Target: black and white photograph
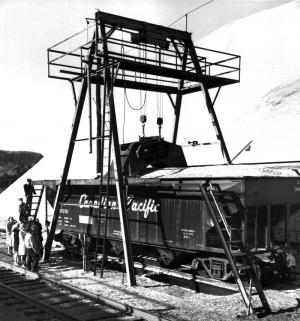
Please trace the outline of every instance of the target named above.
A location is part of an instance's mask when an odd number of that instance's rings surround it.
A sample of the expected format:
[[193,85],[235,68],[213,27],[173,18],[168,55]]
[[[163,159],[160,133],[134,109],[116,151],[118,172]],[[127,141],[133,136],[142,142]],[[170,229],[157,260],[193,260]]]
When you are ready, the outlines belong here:
[[300,320],[300,117],[300,0],[0,0],[0,37],[2,41],[0,52],[0,120],[0,320],[11,321],[228,321],[281,321]]

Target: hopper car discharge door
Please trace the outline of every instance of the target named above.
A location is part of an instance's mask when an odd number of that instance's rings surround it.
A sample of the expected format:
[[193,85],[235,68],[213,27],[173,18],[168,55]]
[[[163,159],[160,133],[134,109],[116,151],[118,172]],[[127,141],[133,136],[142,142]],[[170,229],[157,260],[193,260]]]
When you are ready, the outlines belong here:
[[[253,265],[253,257],[248,248],[243,243],[241,236],[241,225],[245,211],[245,210],[239,199],[234,192],[223,192],[218,184],[213,184],[208,181],[200,187],[202,194],[221,241],[224,250],[233,274],[244,302],[249,312],[258,309],[253,307],[251,300],[252,296],[252,283],[261,302],[264,312],[269,313],[271,310],[260,283],[256,275]],[[239,255],[243,262],[243,269],[246,270],[250,280],[249,293],[247,293],[234,259],[234,255]],[[237,204],[238,211],[234,213],[231,212],[228,206],[228,202]],[[233,253],[233,248],[240,251]]]

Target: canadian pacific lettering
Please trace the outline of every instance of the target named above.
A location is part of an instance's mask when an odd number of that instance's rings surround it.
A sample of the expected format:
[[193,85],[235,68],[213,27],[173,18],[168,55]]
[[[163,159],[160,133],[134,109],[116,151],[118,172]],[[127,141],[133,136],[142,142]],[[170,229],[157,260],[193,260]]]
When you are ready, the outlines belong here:
[[[129,210],[133,212],[142,212],[145,219],[146,218],[147,218],[150,213],[158,213],[160,205],[158,201],[150,198],[142,200],[133,200],[133,198],[128,196],[127,203],[129,206]],[[117,208],[118,205],[116,200],[108,200],[108,202],[107,201],[105,197],[101,198],[101,202],[98,200],[90,199],[88,195],[83,193],[80,197],[79,202],[79,207],[82,208],[94,207],[98,208],[100,204],[104,210],[105,209],[107,204],[112,210]]]

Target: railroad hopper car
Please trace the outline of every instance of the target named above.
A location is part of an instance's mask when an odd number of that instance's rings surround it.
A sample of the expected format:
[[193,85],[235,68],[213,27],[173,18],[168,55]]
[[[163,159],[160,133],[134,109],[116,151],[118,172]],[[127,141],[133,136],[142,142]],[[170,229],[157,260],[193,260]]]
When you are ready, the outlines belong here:
[[[134,260],[142,260],[143,264],[157,264],[167,267],[177,267],[189,264],[200,273],[222,280],[230,279],[231,273],[212,220],[200,191],[200,186],[208,181],[219,185],[223,192],[233,191],[246,209],[241,231],[242,240],[256,255],[261,272],[268,275],[271,270],[276,273],[276,263],[270,255],[276,246],[282,247],[287,244],[295,249],[299,248],[300,238],[300,178],[290,165],[286,164],[271,165],[236,165],[202,166],[180,168],[146,169],[143,175],[128,178],[128,216]],[[89,241],[91,251],[96,237],[103,238],[105,221],[105,197],[100,203],[99,192],[99,180],[72,180],[67,186],[60,207],[60,213],[57,228],[63,232],[66,245],[74,244],[75,239],[82,240],[84,234]],[[109,185],[109,192],[107,228],[108,249],[112,255],[122,255],[122,244],[117,199],[114,185]],[[100,214],[100,233],[98,233],[98,220]],[[233,208],[236,204],[227,204]],[[270,250],[267,254],[258,254]]]

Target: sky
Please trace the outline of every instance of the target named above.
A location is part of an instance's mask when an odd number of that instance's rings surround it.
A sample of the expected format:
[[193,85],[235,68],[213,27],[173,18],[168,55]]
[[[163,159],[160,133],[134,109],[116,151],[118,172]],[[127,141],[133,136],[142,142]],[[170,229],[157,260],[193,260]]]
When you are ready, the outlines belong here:
[[[141,20],[168,26],[185,14],[206,3],[208,1],[180,0],[129,0],[125,1],[117,0],[106,1],[98,0],[0,0],[0,37],[2,44],[0,51],[0,68],[1,72],[0,85],[1,91],[0,114],[0,149],[9,150],[26,150],[39,152],[45,155],[49,153],[59,153],[62,147],[66,149],[72,122],[74,106],[70,83],[47,78],[47,48],[67,37],[86,27],[85,17],[93,17],[96,9]],[[288,1],[279,1],[215,0],[188,15],[188,31],[193,32],[194,41],[201,38],[223,25],[256,12],[277,6]],[[124,129],[131,132],[124,138],[133,139],[140,134],[139,115],[130,116],[130,124]],[[180,19],[173,27],[178,29],[185,28],[185,19]],[[168,137],[168,126],[163,129],[166,137]],[[217,43],[214,48],[219,48]]]

